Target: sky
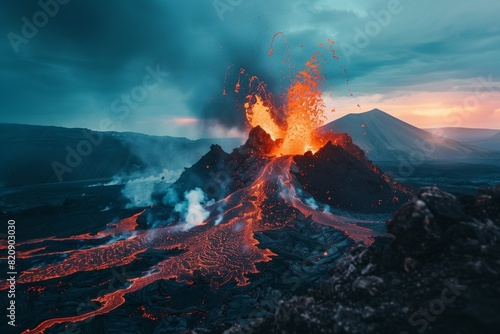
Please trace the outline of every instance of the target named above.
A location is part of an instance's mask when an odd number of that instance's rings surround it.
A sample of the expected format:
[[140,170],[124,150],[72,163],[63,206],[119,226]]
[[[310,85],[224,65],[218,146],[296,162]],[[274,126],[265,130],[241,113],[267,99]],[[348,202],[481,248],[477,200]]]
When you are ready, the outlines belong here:
[[[457,0],[430,1],[394,0],[187,0],[183,1],[161,0],[5,0],[0,2],[0,122],[87,128],[98,130],[128,131],[193,138],[216,136],[238,136],[244,134],[245,120],[243,106],[246,90],[234,92],[240,69],[245,69],[242,87],[249,76],[257,76],[275,95],[285,91],[294,75],[311,55],[319,51],[329,59],[321,66],[325,77],[324,94],[328,121],[353,113],[378,108],[418,127],[427,128],[446,126],[500,129],[500,3],[496,0],[471,1]],[[328,39],[333,40],[338,60],[328,56],[319,43],[328,44]],[[283,32],[274,39],[272,56],[268,55],[273,37],[278,32]]]

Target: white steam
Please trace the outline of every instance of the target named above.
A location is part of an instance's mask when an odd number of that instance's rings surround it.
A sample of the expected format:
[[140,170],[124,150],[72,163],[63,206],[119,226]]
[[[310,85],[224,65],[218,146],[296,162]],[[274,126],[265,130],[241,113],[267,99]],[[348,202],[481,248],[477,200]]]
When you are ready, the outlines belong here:
[[128,199],[130,203],[126,204],[126,208],[145,207],[156,204],[155,200],[153,200],[153,195],[163,192],[169,184],[175,182],[183,171],[181,170],[174,170],[172,171],[165,169],[160,173],[145,172],[143,173],[135,173],[131,175],[121,176],[115,176],[114,180],[104,185],[104,186],[115,185],[125,185],[121,191],[122,195]]
[[179,212],[186,223],[183,229],[185,231],[197,226],[201,225],[209,216],[210,212],[205,209],[203,205],[209,205],[213,203],[213,201],[207,202],[207,198],[204,192],[199,188],[195,188],[195,189],[184,193],[185,201],[176,204],[174,210],[174,211]]
[[307,198],[305,201],[306,204],[314,210],[318,210],[319,207],[315,200],[312,198]]
[[154,205],[155,203],[152,197],[155,187],[155,182],[140,182],[128,181],[125,185],[121,192],[123,196],[129,199],[130,203],[126,204],[126,208],[143,207]]

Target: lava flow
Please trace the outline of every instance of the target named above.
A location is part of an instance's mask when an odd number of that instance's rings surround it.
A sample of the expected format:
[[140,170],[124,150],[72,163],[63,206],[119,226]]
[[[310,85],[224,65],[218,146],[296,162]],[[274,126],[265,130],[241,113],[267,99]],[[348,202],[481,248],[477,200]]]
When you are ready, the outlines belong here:
[[[299,195],[302,190],[293,173],[294,155],[301,155],[308,151],[316,152],[329,141],[344,145],[340,137],[319,136],[316,129],[324,118],[324,107],[321,94],[322,77],[317,57],[313,56],[289,87],[282,113],[285,119],[279,119],[277,111],[265,94],[250,95],[246,105],[248,122],[253,127],[260,126],[265,132],[262,136],[270,136],[267,141],[272,143],[259,158],[262,164],[248,167],[251,176],[242,181],[234,182],[234,190],[204,208],[210,212],[209,217],[199,225],[187,230],[186,223],[147,229],[137,229],[136,221],[142,212],[125,219],[94,235],[85,234],[68,238],[50,238],[33,240],[19,246],[25,248],[34,247],[21,252],[23,261],[63,255],[58,261],[34,267],[25,271],[18,277],[17,284],[21,285],[59,279],[76,273],[96,271],[126,266],[141,260],[139,256],[149,250],[169,251],[178,250],[176,254],[161,260],[146,271],[129,278],[125,286],[94,297],[93,301],[99,304],[98,309],[77,315],[47,319],[33,329],[27,329],[25,333],[41,333],[57,324],[83,321],[115,310],[126,302],[125,296],[139,290],[157,281],[173,279],[179,282],[195,284],[193,277],[201,275],[208,278],[212,289],[216,289],[230,282],[236,282],[239,287],[249,284],[248,273],[259,273],[255,263],[271,261],[276,254],[260,245],[255,236],[256,232],[281,229],[293,223],[299,217],[308,217],[314,222],[341,230],[352,240],[369,244],[378,233],[355,224],[353,220],[334,215],[308,205]],[[81,249],[51,252],[49,246],[75,240],[102,241],[99,245]],[[246,158],[250,161],[260,154],[252,145]],[[253,140],[257,142],[263,138],[249,138],[247,145]],[[1,285],[2,289],[7,289],[5,280]],[[279,213],[286,208],[287,214]]]
[[[156,281],[172,279],[193,284],[191,278],[195,271],[210,278],[214,289],[234,279],[241,286],[248,284],[247,273],[258,273],[255,266],[257,262],[270,261],[274,255],[269,249],[260,249],[253,233],[259,231],[282,228],[297,217],[292,216],[279,220],[264,215],[262,211],[265,207],[264,201],[270,188],[279,183],[281,198],[304,215],[311,215],[313,220],[321,224],[341,229],[353,240],[371,243],[372,237],[378,234],[368,229],[352,224],[351,220],[323,212],[317,212],[303,202],[296,194],[293,178],[289,171],[291,166],[292,157],[273,157],[266,165],[251,184],[229,195],[222,200],[211,205],[212,212],[220,212],[219,207],[227,208],[224,212],[213,215],[202,225],[184,232],[181,226],[159,228],[147,230],[125,231],[132,236],[111,243],[92,248],[67,252],[72,254],[58,263],[37,267],[23,273],[18,280],[18,284],[34,283],[68,276],[76,272],[99,270],[126,265],[137,260],[137,255],[149,249],[171,250],[180,249],[185,251],[159,263],[141,276],[131,278],[127,287],[97,297],[92,300],[101,304],[98,309],[81,315],[46,320],[32,330],[27,330],[26,333],[40,333],[54,325],[67,322],[77,322],[110,312],[123,304],[126,295],[139,290]],[[129,225],[137,219],[140,213],[124,220],[117,225]],[[216,226],[215,222],[223,215],[224,221]]]

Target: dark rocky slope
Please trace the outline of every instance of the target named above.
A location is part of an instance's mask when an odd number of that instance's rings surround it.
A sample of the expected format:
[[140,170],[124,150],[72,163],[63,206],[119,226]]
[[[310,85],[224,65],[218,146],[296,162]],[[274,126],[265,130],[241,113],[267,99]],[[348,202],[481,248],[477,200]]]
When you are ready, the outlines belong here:
[[[297,155],[293,157],[294,166],[292,172],[303,189],[319,201],[335,208],[357,212],[390,212],[409,199],[409,195],[401,190],[394,182],[368,160],[361,149],[355,145],[347,134],[338,134],[329,136],[339,144],[334,144],[330,141],[314,154],[308,152],[303,155]],[[191,167],[186,169],[171,188],[175,193],[177,198],[183,198],[184,192],[197,188],[202,189],[210,199],[219,200],[232,193],[248,185],[256,179],[264,166],[273,158],[270,154],[278,143],[272,140],[270,136],[261,128],[257,126],[250,131],[249,138],[245,144],[229,153],[224,152],[220,146],[212,145],[210,151]]]
[[308,151],[305,155],[293,157],[299,172],[294,173],[304,190],[312,195],[316,200],[336,208],[342,208],[358,212],[389,212],[395,208],[395,203],[408,200],[408,195],[394,188],[391,180],[384,178],[383,174],[367,160],[358,158],[342,147],[329,142],[314,154]]
[[330,269],[331,277],[322,283],[320,288],[309,292],[307,296],[293,298],[280,304],[273,316],[256,321],[249,327],[234,326],[225,333],[435,333],[497,333],[500,326],[500,204],[500,185],[496,189],[480,190],[476,196],[457,198],[436,188],[423,188],[411,202],[402,206],[387,223],[388,230],[396,237],[383,247],[359,245]]

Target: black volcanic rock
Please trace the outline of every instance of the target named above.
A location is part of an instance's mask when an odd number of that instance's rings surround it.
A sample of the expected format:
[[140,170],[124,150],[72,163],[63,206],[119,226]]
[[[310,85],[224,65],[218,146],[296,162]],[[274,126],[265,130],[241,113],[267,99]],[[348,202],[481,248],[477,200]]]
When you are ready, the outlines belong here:
[[298,169],[294,174],[305,190],[313,196],[316,200],[334,207],[360,212],[378,212],[387,211],[394,207],[394,203],[406,198],[405,194],[393,189],[380,172],[366,160],[358,158],[342,147],[329,142],[314,154],[308,152],[302,156],[295,156],[294,160]]
[[272,152],[273,148],[275,148],[276,144],[268,133],[259,126],[252,128],[249,134],[249,137],[247,141],[244,146],[248,151],[253,151],[259,154],[268,154]]
[[482,220],[487,219],[491,219],[496,225],[500,225],[500,184],[495,188],[490,188],[484,189],[479,191],[477,197],[471,196],[465,196],[460,199],[464,212],[469,215],[480,218]]
[[404,260],[408,258],[414,259],[418,259],[423,256],[428,256],[435,252],[439,252],[440,248],[443,244],[444,233],[454,222],[465,221],[469,218],[463,211],[457,199],[453,195],[443,192],[436,187],[422,188],[413,201],[404,205],[394,214],[393,219],[386,224],[389,232],[397,237],[390,245],[392,252],[387,252],[389,257],[397,256],[398,260],[392,258],[390,262],[399,261],[399,265],[404,265]]
[[219,200],[231,193],[245,186],[257,176],[258,171],[262,168],[269,158],[266,157],[275,145],[275,143],[267,133],[260,127],[256,127],[251,130],[248,139],[245,144],[238,148],[234,149],[232,153],[227,153],[218,145],[212,145],[210,151],[206,154],[190,168],[186,168],[179,178],[171,187],[176,193],[178,198],[182,198],[184,192],[197,188],[201,189],[207,194],[208,198]]
[[252,325],[244,328],[235,326],[226,332],[234,334],[247,333],[413,333],[497,333],[500,326],[500,288],[498,284],[500,277],[500,186],[480,191],[475,197],[456,198],[433,187],[423,188],[413,200],[397,211],[388,223],[388,229],[397,236],[384,247],[358,245],[330,269],[331,278],[323,282],[320,288],[310,291],[307,297],[296,297],[281,303],[273,316],[255,321]]
[[220,199],[225,195],[211,183],[217,182],[217,171],[223,170],[231,158],[229,154],[224,151],[219,145],[212,145],[209,152],[202,157],[199,161],[189,168],[186,168],[177,181],[170,188],[176,192],[178,198],[182,198],[184,192],[197,188],[201,189],[207,194],[209,198],[213,198]]

